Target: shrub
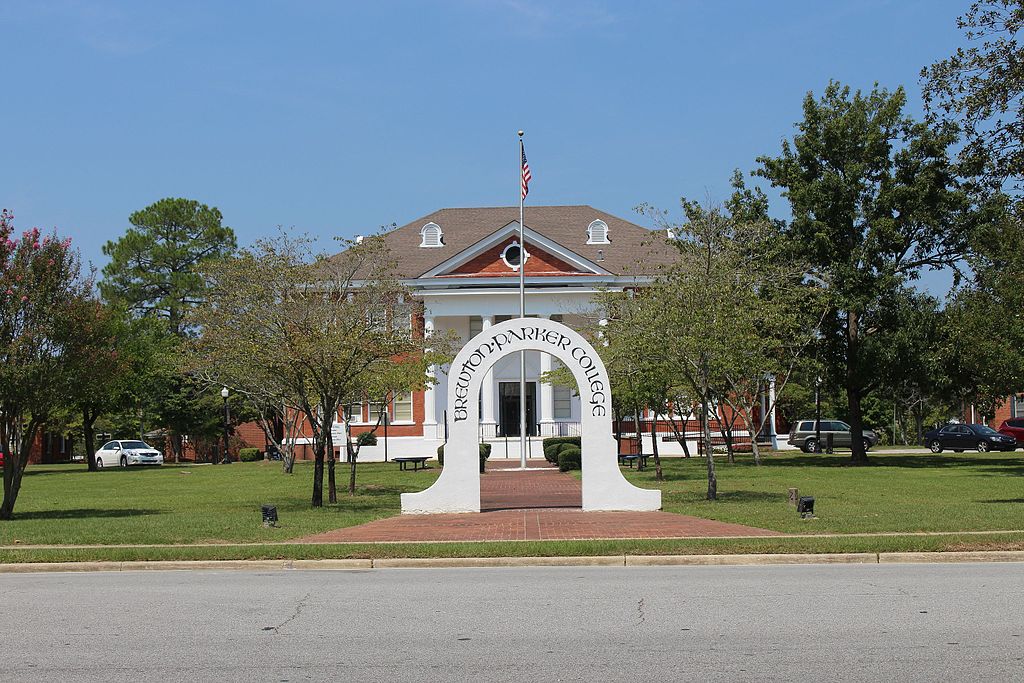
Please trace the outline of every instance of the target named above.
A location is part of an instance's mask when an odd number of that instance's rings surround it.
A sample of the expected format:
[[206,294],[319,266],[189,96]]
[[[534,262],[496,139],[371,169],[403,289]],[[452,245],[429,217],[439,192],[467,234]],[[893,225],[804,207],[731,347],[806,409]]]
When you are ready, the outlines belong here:
[[547,448],[552,445],[569,443],[577,447],[581,447],[581,437],[577,436],[575,437],[553,437],[545,438],[542,442],[542,446],[546,452]]
[[[488,443],[481,443],[479,446],[479,455],[481,472],[484,472],[484,463],[490,456],[492,446]],[[444,463],[444,450],[445,444],[441,444],[437,449],[437,456],[439,465],[443,467]]]
[[377,446],[377,437],[375,432],[365,432],[357,435],[357,442],[358,446]]
[[558,454],[561,444],[552,444],[544,446],[544,459],[550,463],[557,465]]
[[239,449],[238,454],[240,462],[252,462],[264,459],[263,455],[258,448],[248,447]]
[[569,447],[560,450],[558,456],[558,466],[560,471],[564,472],[581,468],[581,450],[573,446],[569,445]]

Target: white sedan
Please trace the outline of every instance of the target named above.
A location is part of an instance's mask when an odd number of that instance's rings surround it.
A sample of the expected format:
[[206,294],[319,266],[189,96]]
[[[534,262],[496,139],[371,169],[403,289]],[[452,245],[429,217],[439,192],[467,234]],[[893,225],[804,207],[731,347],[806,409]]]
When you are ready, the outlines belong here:
[[159,451],[140,440],[126,440],[124,441],[112,441],[105,444],[96,453],[96,459],[97,467],[112,466],[128,467],[130,465],[163,465],[163,454]]

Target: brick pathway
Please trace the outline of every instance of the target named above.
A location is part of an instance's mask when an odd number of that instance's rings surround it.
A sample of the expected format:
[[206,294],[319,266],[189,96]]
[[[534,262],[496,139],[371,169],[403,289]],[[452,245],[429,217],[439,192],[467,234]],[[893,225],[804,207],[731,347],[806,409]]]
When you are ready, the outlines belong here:
[[581,511],[581,490],[579,479],[545,466],[545,461],[529,461],[527,471],[514,471],[519,462],[498,460],[487,463],[488,473],[481,479],[481,514],[401,515],[303,538],[299,542],[420,542],[443,541],[558,540],[766,536],[779,535],[774,531],[665,512],[585,512]]

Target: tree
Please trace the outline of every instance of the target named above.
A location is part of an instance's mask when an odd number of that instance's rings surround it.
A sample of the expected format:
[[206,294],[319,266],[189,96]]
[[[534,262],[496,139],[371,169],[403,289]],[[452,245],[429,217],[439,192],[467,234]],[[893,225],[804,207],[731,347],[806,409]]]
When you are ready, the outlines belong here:
[[819,101],[809,92],[804,101],[804,117],[792,142],[783,141],[781,157],[759,157],[759,174],[784,191],[793,211],[786,235],[810,265],[812,275],[828,289],[833,307],[821,324],[822,359],[846,391],[853,443],[852,463],[868,463],[863,443],[862,399],[879,386],[881,372],[867,360],[874,354],[869,347],[895,321],[886,302],[899,297],[903,287],[919,277],[923,270],[954,266],[966,251],[978,214],[968,189],[962,184],[948,152],[957,139],[955,127],[946,123],[932,127],[904,116],[905,95],[901,88],[892,93],[876,87],[867,96],[832,81]]
[[222,224],[221,211],[192,200],[177,198],[165,198],[128,217],[132,226],[119,240],[107,242],[102,251],[111,260],[103,269],[104,278],[100,283],[100,291],[106,300],[141,315],[151,315],[166,320],[170,333],[180,337],[186,334],[185,317],[189,310],[203,301],[206,295],[206,286],[198,268],[207,262],[225,257],[236,249],[234,230]]
[[[374,238],[345,243],[346,251],[333,258],[313,254],[307,241],[282,237],[261,242],[234,257],[209,264],[205,272],[211,284],[209,301],[198,309],[195,321],[203,333],[195,345],[195,360],[211,370],[213,380],[242,391],[280,399],[283,403],[297,406],[312,433],[314,446],[313,507],[323,506],[324,467],[328,452],[333,460],[331,429],[336,422],[342,401],[365,396],[380,376],[391,376],[396,366],[418,368],[418,386],[422,386],[429,359],[424,352],[424,340],[413,333],[406,289],[392,274],[394,268],[382,239]],[[250,368],[255,362],[264,367],[254,373]]]
[[985,175],[994,187],[1000,187],[1007,179],[1019,183],[1024,173],[1024,53],[1016,36],[1024,24],[1024,2],[1020,0],[975,0],[965,15],[958,18],[958,25],[973,45],[957,49],[953,55],[921,70],[925,104],[933,119],[941,116],[957,120],[962,126],[966,141],[962,158],[984,169]]
[[82,302],[76,335],[77,352],[66,368],[72,377],[68,399],[69,406],[79,415],[86,451],[88,469],[95,472],[95,424],[100,417],[135,406],[139,398],[150,389],[148,381],[154,366],[159,360],[161,339],[148,320],[130,320],[124,313],[94,298]]
[[70,247],[70,240],[61,240],[54,234],[43,236],[38,229],[26,230],[19,239],[12,238],[14,216],[5,210],[0,215],[0,446],[5,452],[3,471],[4,493],[0,511],[0,519],[11,519],[32,445],[41,427],[63,404],[70,389],[71,368],[79,352],[77,330],[88,300],[89,283],[81,280],[79,256]]

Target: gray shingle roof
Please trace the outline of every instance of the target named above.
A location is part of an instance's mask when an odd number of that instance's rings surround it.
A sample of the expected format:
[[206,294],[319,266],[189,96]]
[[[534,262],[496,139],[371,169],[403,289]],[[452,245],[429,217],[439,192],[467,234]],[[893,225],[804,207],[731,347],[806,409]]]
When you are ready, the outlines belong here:
[[[616,275],[652,275],[658,266],[671,262],[674,251],[665,244],[664,235],[586,205],[566,206],[532,206],[526,208],[524,221],[527,228],[543,235],[569,250],[594,262],[598,262],[598,251],[603,250],[602,267]],[[449,208],[441,209],[388,232],[383,235],[384,240],[398,264],[398,277],[416,278],[480,241],[506,225],[519,220],[519,206],[477,208]],[[444,246],[439,248],[420,248],[422,227],[431,222],[439,224],[444,234]],[[609,244],[587,244],[587,227],[598,218],[608,225]]]

